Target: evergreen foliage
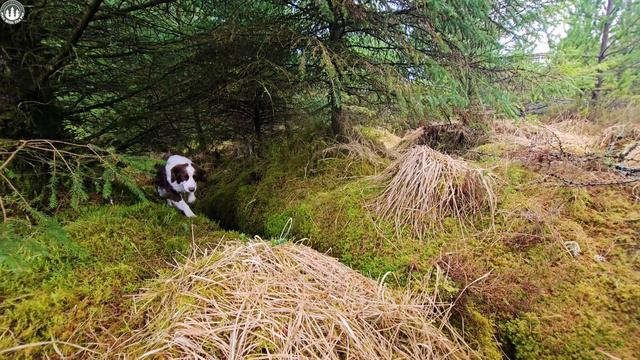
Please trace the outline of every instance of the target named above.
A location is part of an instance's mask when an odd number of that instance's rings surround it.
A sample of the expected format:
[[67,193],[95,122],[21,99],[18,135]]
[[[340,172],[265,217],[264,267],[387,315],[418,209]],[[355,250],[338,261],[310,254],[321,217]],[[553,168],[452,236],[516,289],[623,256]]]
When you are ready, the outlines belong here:
[[[113,149],[103,149],[90,145],[78,145],[64,142],[47,140],[23,140],[19,141],[4,141],[0,150],[1,156],[0,184],[2,213],[5,223],[9,217],[25,212],[33,218],[46,217],[42,212],[51,212],[67,206],[76,209],[82,204],[91,200],[91,194],[100,194],[103,200],[108,200],[116,197],[123,198],[129,197],[146,203],[147,196],[140,186],[140,177],[147,177],[152,171],[153,166],[161,161],[140,156],[121,156],[116,154]],[[114,185],[120,188],[114,194]]]
[[458,109],[473,107],[514,114],[510,98],[503,92],[502,79],[517,70],[504,54],[506,43],[523,41],[527,26],[535,20],[543,6],[506,1],[417,1],[413,0],[373,1],[332,0],[312,1],[258,0],[214,1],[132,1],[116,2],[94,0],[90,4],[35,1],[22,25],[15,27],[2,24],[3,65],[0,105],[0,137],[19,139],[41,137],[93,143],[120,151],[176,147],[203,150],[223,140],[241,139],[255,146],[272,132],[294,126],[299,115],[307,110],[331,125],[335,135],[347,135],[353,109],[400,110],[408,121],[419,122],[428,117],[450,116]]

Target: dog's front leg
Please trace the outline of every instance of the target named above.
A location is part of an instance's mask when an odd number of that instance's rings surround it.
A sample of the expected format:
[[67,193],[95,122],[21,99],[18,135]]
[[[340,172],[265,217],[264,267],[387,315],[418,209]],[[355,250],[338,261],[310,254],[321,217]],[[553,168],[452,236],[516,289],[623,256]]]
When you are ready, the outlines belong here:
[[184,200],[176,201],[171,200],[172,205],[183,212],[185,216],[190,217],[196,217],[196,216],[192,211],[188,205]]

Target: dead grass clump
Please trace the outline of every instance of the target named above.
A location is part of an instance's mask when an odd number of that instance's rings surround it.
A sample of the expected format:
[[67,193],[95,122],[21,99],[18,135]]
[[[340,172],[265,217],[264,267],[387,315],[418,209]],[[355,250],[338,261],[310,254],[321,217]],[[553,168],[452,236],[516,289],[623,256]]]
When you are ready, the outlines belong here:
[[274,245],[260,241],[226,243],[223,248],[189,259],[170,276],[157,282],[135,300],[145,323],[111,351],[112,355],[170,358],[227,359],[420,359],[468,358],[470,354],[460,339],[443,318],[449,306],[443,307],[433,296],[395,292],[356,272],[332,258],[301,245],[293,244]]
[[600,136],[599,143],[600,148],[605,151],[605,155],[616,158],[630,167],[640,166],[640,126],[628,123],[626,124],[618,124],[605,128]]
[[394,158],[397,156],[395,151],[387,148],[383,143],[375,139],[371,139],[363,135],[360,130],[354,129],[354,132],[347,138],[348,142],[338,143],[328,147],[319,152],[322,159],[341,158],[347,160],[344,171],[348,173],[353,165],[369,164],[373,169],[375,174],[387,164],[387,159]]
[[381,165],[385,162],[377,150],[369,144],[363,144],[361,141],[353,140],[346,143],[341,143],[333,145],[322,150],[322,157],[325,158],[341,156],[355,162],[365,162],[374,165]]
[[362,137],[380,144],[386,149],[389,150],[393,149],[401,142],[402,138],[394,134],[388,130],[384,128],[380,127],[360,127],[356,129],[362,136]]
[[464,161],[439,152],[426,146],[416,146],[400,154],[402,155],[377,178],[386,184],[385,190],[375,201],[375,208],[382,218],[394,222],[398,232],[405,226],[410,226],[416,236],[423,238],[427,231],[433,230],[435,226],[441,226],[444,219],[452,216],[463,222],[473,215],[479,214],[488,209],[493,217],[496,205],[496,197],[493,190],[495,181],[494,177],[483,169],[476,168]]
[[420,127],[406,134],[401,140],[397,146],[397,150],[402,151],[417,145],[426,145],[434,149],[447,153],[456,153],[478,145],[484,140],[482,131],[471,128],[461,123],[445,123],[441,124],[437,123]]
[[583,120],[570,119],[556,122],[546,125],[527,121],[523,121],[516,123],[510,120],[495,121],[492,125],[493,141],[498,142],[516,145],[521,147],[551,149],[562,152],[569,152],[579,155],[583,155],[592,153],[594,149],[595,140],[594,136],[589,135],[588,126]]

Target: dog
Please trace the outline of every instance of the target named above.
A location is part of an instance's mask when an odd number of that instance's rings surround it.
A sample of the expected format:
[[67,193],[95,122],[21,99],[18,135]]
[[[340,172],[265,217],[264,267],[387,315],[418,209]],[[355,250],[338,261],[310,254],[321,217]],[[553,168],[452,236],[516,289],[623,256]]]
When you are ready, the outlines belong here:
[[[165,165],[156,165],[157,172],[155,182],[159,196],[167,201],[167,204],[176,208],[182,212],[186,217],[194,217],[196,216],[191,209],[188,204],[193,204],[196,200],[195,192],[197,189],[197,181],[206,182],[206,176],[203,170],[189,159],[183,156],[177,155],[172,155],[167,160]],[[182,195],[187,194],[186,202]]]

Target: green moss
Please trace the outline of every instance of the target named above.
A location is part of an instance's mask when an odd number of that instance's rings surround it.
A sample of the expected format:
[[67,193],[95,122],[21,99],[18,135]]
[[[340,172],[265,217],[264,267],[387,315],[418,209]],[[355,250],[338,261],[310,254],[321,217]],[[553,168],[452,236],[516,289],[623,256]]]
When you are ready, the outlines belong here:
[[[1,278],[0,287],[3,301],[0,309],[0,348],[7,348],[23,344],[54,339],[82,344],[97,341],[108,333],[115,336],[127,330],[127,320],[120,315],[131,306],[129,294],[136,293],[146,280],[156,276],[157,271],[168,267],[171,260],[189,252],[192,240],[192,229],[196,244],[214,246],[224,233],[214,224],[204,218],[188,219],[167,206],[147,203],[130,206],[118,206],[86,207],[74,212],[76,218],[69,214],[62,216],[64,226],[60,229],[69,243],[53,242],[50,232],[37,228],[32,230],[34,241],[49,251],[33,253],[26,249],[17,249],[25,261],[25,266],[19,269],[11,269],[5,266],[0,267]],[[34,347],[12,354],[26,358],[41,357],[47,349],[40,347]],[[61,345],[63,351],[72,352]]]
[[[447,219],[442,226],[418,242],[407,230],[396,233],[393,224],[379,221],[369,205],[380,190],[363,175],[372,175],[372,169],[341,159],[314,161],[308,150],[286,155],[274,154],[257,168],[262,169],[261,180],[238,185],[235,193],[238,228],[248,232],[256,231],[269,237],[279,237],[290,218],[292,222],[290,238],[307,238],[310,245],[339,259],[344,263],[368,276],[378,279],[389,271],[391,283],[408,284],[414,288],[422,283],[409,280],[437,274],[434,264],[449,275],[437,285],[444,298],[470,300],[475,306],[464,314],[472,342],[486,358],[497,358],[501,352],[518,359],[559,358],[600,358],[600,350],[622,358],[633,358],[640,350],[639,345],[630,340],[640,336],[640,303],[638,291],[640,260],[637,256],[637,235],[640,230],[640,204],[635,203],[622,191],[616,189],[590,190],[547,186],[538,181],[540,174],[515,161],[502,160],[499,156],[505,149],[485,144],[482,149],[494,155],[481,157],[480,166],[493,168],[498,178],[498,209],[494,224],[488,217],[476,219],[461,229],[456,219]],[[563,241],[577,241],[584,252],[574,259],[564,250]],[[489,275],[460,294],[462,289],[485,274]],[[594,255],[604,255],[607,261],[595,262]],[[497,348],[494,332],[498,337],[501,348]]]
[[465,312],[464,322],[465,336],[469,344],[481,354],[484,359],[493,359],[498,360],[503,358],[502,354],[495,336],[496,328],[494,322],[485,316],[471,305],[468,305]]
[[548,352],[544,350],[544,345],[537,339],[533,335],[533,331],[538,329],[540,325],[535,316],[535,314],[523,314],[522,317],[502,323],[501,328],[505,338],[508,339],[513,347],[514,353],[516,359],[540,359],[549,356]]

